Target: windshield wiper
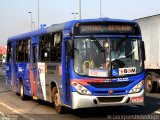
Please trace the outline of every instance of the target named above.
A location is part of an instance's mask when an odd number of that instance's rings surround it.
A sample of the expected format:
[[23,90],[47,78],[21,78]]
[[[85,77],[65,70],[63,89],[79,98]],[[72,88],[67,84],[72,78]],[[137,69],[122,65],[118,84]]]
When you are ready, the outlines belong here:
[[[121,40],[123,41],[120,46],[116,51],[120,50],[118,51],[120,51],[116,58],[115,59],[116,61],[123,52],[122,49],[123,49],[127,41],[127,37],[125,37]],[[119,45],[118,44],[118,46],[119,46]]]
[[105,52],[104,48],[103,48],[99,42],[97,41],[95,37],[91,35],[90,37],[92,41],[93,40],[94,43],[98,48],[101,52]]
[[117,46],[121,46],[117,48],[119,49],[115,50],[118,51],[119,50],[120,51],[116,58],[110,63],[112,63],[112,67],[115,69],[116,68],[124,67],[125,66],[124,62],[123,62],[119,59],[118,59],[121,54],[123,53],[122,48],[123,50],[125,46],[127,41],[127,37],[125,37],[121,40],[123,40],[121,44]]

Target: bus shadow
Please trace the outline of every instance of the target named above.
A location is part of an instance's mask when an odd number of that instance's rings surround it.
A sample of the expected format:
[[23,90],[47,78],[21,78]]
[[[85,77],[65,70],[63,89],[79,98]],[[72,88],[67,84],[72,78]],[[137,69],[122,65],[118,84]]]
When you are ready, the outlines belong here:
[[76,116],[80,118],[84,118],[105,117],[105,118],[109,115],[146,115],[154,113],[154,111],[158,110],[160,107],[160,100],[159,98],[155,98],[148,96],[146,96],[145,106],[123,106],[119,107],[121,106],[114,107],[116,106],[112,107],[107,107],[93,108],[81,109],[75,110],[71,110],[71,114]]
[[[87,120],[92,119],[103,118],[107,118],[107,116],[118,115],[149,115],[153,113],[159,109],[160,109],[160,98],[156,98],[149,95],[148,97],[148,94],[145,98],[145,105],[143,106],[124,106],[102,107],[92,108],[88,108],[82,109],[72,110],[68,108],[66,108],[66,112],[61,115],[58,115],[57,113],[57,117],[68,116],[72,115],[76,117],[77,119],[86,118]],[[50,107],[54,109],[54,105],[48,102],[46,102],[42,100],[36,100],[38,101],[33,100],[36,102],[42,105],[44,105]]]

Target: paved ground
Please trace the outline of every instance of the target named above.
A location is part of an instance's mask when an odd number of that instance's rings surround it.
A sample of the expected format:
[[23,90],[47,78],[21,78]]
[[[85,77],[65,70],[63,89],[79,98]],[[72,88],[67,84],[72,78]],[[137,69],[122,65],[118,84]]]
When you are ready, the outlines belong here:
[[146,99],[146,103],[144,107],[126,106],[118,108],[119,107],[111,107],[97,108],[74,110],[67,109],[66,113],[61,115],[57,114],[54,109],[53,105],[49,103],[41,101],[35,101],[31,99],[25,100],[27,101],[22,101],[18,95],[11,91],[9,91],[5,85],[5,71],[1,69],[0,70],[0,120],[6,120],[6,118],[13,118],[8,120],[59,120],[104,120],[127,119],[139,119],[143,120],[143,119],[147,120],[150,119],[154,120],[155,119],[159,120],[160,118],[160,93],[147,94]]

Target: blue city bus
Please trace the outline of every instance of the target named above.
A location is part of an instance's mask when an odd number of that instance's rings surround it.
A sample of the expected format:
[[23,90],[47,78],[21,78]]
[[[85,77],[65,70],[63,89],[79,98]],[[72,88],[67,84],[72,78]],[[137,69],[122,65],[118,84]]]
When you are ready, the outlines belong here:
[[15,36],[9,38],[7,43],[6,78],[6,83],[8,88],[20,95],[21,99],[24,100],[27,96],[31,96],[35,100],[39,99],[53,103],[55,106],[56,113],[62,113],[66,107],[73,109],[107,106],[136,105],[144,105],[144,97],[145,93],[144,86],[144,65],[145,57],[144,44],[142,40],[141,32],[139,26],[135,21],[104,18],[99,19],[95,19],[75,20],[63,23],[64,24],[55,24],[51,26],[42,28],[38,30]]

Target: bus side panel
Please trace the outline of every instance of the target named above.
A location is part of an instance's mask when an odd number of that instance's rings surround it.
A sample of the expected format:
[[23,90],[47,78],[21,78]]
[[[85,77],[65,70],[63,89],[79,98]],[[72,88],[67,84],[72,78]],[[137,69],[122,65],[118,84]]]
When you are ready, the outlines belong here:
[[45,80],[46,82],[45,77],[45,63],[38,62],[38,84],[36,86],[38,99],[45,100],[46,100],[46,87],[45,84],[46,84]]
[[20,93],[19,82],[19,77],[17,76],[18,74],[18,68],[16,63],[15,68],[15,72],[16,70],[15,75],[16,81],[15,79],[16,88],[16,92],[19,93]]
[[7,87],[11,90],[12,89],[11,82],[11,63],[7,63],[6,66],[6,83]]
[[44,100],[47,101],[51,101],[51,83],[53,82],[58,86],[56,86],[58,89],[60,93],[61,96],[62,94],[61,95],[62,91],[60,87],[62,85],[62,81],[61,83],[62,79],[61,74],[59,69],[60,69],[61,64],[59,63],[45,63],[39,62],[38,65],[38,84],[36,86],[38,99]]
[[17,70],[16,77],[17,78],[16,87],[20,86],[17,84],[19,84],[18,80],[22,80],[24,87],[24,91],[25,95],[31,96],[31,88],[30,84],[29,69],[29,65],[31,64],[24,62],[21,63],[17,63],[16,66],[16,72]]
[[62,95],[61,92],[62,94],[62,89],[60,87],[62,84],[62,79],[61,74],[59,70],[61,65],[60,63],[49,63],[45,64],[46,66],[46,73],[45,77],[46,85],[46,100],[49,101],[50,101],[51,95],[51,89],[50,88],[51,82],[56,82],[54,83],[58,86],[56,86],[58,89],[60,93],[60,95]]

